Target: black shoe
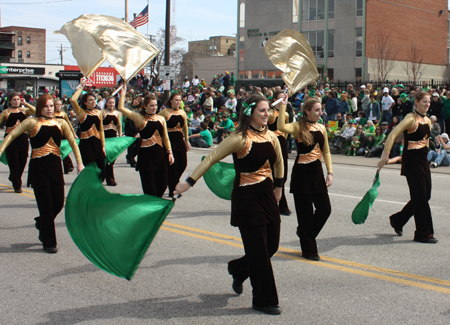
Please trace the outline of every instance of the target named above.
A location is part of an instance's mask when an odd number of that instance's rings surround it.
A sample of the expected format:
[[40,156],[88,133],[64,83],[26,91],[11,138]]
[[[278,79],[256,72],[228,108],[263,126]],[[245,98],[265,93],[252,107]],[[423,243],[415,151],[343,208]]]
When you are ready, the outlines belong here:
[[43,247],[44,250],[48,253],[53,254],[58,252],[58,248],[56,247]]
[[234,278],[233,274],[231,272],[229,265],[228,266],[228,273],[233,276],[233,279],[232,288],[235,293],[239,295],[242,294],[243,290],[243,283],[238,280]]
[[282,215],[288,216],[292,214],[292,212],[288,209],[286,210],[285,210],[282,212],[279,213]]
[[417,242],[432,244],[436,244],[438,242],[438,238],[437,240],[436,238],[432,236],[433,237],[431,237],[424,241],[419,241]]
[[393,224],[392,219],[390,219],[390,224],[394,230],[395,232],[398,236],[402,236],[403,234],[402,228],[396,228]]
[[314,261],[320,261],[320,256],[316,254],[314,255],[302,255],[303,258]]
[[110,182],[107,182],[107,185],[110,186],[117,186],[117,183],[114,181]]
[[69,168],[63,172],[66,174],[68,174],[74,170],[74,168]]
[[280,307],[278,306],[273,305],[259,306],[253,304],[253,309],[259,311],[261,311],[267,314],[276,315],[277,315],[281,314],[282,311]]
[[16,193],[22,193],[22,189],[20,188],[15,188],[14,191]]

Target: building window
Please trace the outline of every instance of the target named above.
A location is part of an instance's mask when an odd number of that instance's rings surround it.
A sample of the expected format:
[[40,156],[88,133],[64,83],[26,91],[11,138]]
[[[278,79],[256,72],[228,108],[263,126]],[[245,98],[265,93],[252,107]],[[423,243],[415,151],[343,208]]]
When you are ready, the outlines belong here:
[[332,68],[328,68],[327,71],[327,75],[330,81],[333,81],[334,79],[334,69]]
[[362,17],[363,15],[363,0],[356,0],[356,17]]
[[356,57],[362,57],[362,28],[356,28]]
[[299,7],[298,8],[299,4],[299,1],[297,0],[293,0],[293,15],[292,22],[294,23],[298,23]]
[[328,5],[328,19],[332,19],[336,18],[334,16],[334,0],[329,0]]
[[328,57],[334,57],[334,29],[330,30],[328,30]]
[[27,51],[27,58],[30,58],[31,56],[31,55],[30,51]]
[[228,39],[226,39],[226,43],[228,43]]
[[355,68],[355,80],[357,81],[361,81],[362,75],[362,68]]
[[18,58],[21,59],[22,57],[22,52],[20,49],[18,52]]
[[26,41],[28,45],[29,43],[30,45],[30,37],[28,36]]
[[244,28],[245,26],[245,3],[241,3],[240,6],[240,28]]
[[313,31],[305,32],[308,40],[310,44],[316,58],[323,58],[324,56],[324,32],[323,30],[319,30],[317,31]]
[[17,40],[17,44],[20,45],[22,45],[22,36],[18,36]]
[[304,21],[309,21],[309,0],[302,0],[301,13],[301,20]]

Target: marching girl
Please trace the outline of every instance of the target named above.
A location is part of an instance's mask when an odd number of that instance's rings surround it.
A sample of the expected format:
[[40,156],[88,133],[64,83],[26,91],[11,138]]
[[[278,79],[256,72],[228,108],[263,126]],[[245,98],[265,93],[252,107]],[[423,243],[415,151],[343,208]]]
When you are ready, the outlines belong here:
[[[279,141],[281,149],[283,155],[284,171],[285,169],[284,182],[287,178],[287,162],[288,158],[287,143],[286,139],[288,134],[282,132],[277,129],[277,121],[279,117],[281,119],[279,110],[281,106],[281,102],[274,107],[274,108],[270,110],[270,114],[268,124],[268,128],[276,134]],[[283,185],[282,192],[282,196],[279,202],[279,208],[280,214],[285,215],[290,215],[291,213],[290,209],[289,209],[285,195],[285,190]],[[284,92],[278,91],[274,93],[272,102],[273,102],[284,96]],[[289,115],[285,112],[284,116],[285,122],[289,122]]]
[[404,147],[403,149],[401,175],[405,176],[408,184],[411,199],[404,207],[401,211],[390,216],[390,223],[399,237],[403,235],[403,227],[409,220],[414,215],[416,226],[414,241],[425,243],[437,243],[438,241],[434,236],[434,232],[431,212],[428,201],[431,199],[431,177],[429,165],[427,157],[431,132],[431,121],[426,115],[430,105],[430,94],[422,91],[415,94],[415,111],[405,116],[401,123],[392,130],[387,139],[381,159],[377,165],[380,169],[389,162],[389,154],[395,139],[403,133],[404,137]]
[[[291,177],[290,192],[293,193],[298,223],[297,234],[300,239],[300,243],[303,257],[312,260],[320,260],[317,248],[316,238],[325,224],[331,212],[331,207],[327,189],[332,184],[333,178],[332,164],[326,129],[324,125],[317,123],[322,114],[321,103],[319,99],[313,98],[306,101],[303,106],[303,115],[297,122],[286,124],[284,119],[278,119],[277,123],[278,129],[283,132],[293,134],[297,147],[297,156],[292,171]],[[323,174],[321,159],[323,156],[328,173],[325,181]],[[287,103],[287,95],[280,108],[280,115],[284,116]]]
[[79,122],[80,136],[80,141],[79,146],[84,166],[94,161],[101,171],[102,179],[105,177],[105,157],[106,157],[102,114],[100,110],[96,109],[96,104],[94,95],[90,93],[86,93],[81,100],[81,107],[79,106],[77,101],[82,91],[83,86],[75,92],[70,100],[72,106],[77,116]]
[[174,162],[173,164],[169,165],[168,172],[168,178],[169,196],[173,198],[173,193],[175,186],[179,183],[180,178],[187,166],[187,153],[190,149],[187,118],[185,112],[180,109],[181,100],[181,95],[177,93],[173,93],[168,100],[168,108],[162,110],[159,114],[165,118],[167,125],[169,137],[171,145]]
[[183,193],[193,186],[199,178],[207,172],[210,167],[232,153],[236,172],[231,199],[231,225],[239,227],[246,255],[228,263],[228,271],[233,277],[233,289],[237,294],[241,294],[243,289],[242,284],[249,276],[253,290],[253,308],[269,314],[281,314],[275,282],[270,259],[278,249],[280,234],[280,216],[277,204],[281,196],[284,179],[284,172],[283,159],[279,142],[275,134],[267,128],[267,124],[269,116],[269,104],[265,97],[255,94],[247,98],[243,105],[243,111],[240,115],[240,123],[235,132],[231,133],[215,150],[199,164],[191,176],[186,181],[178,183],[175,194]]
[[[63,110],[62,112],[62,102],[60,99],[56,99],[58,100],[55,100],[55,111],[54,116],[55,118],[64,119],[68,124],[73,134],[75,139],[78,139],[70,121],[67,115]],[[74,167],[71,159],[69,155],[67,155],[63,161],[63,166],[64,174],[68,174],[69,172],[73,171]],[[64,135],[62,139],[65,139]]]
[[[121,120],[122,114],[115,109],[115,97],[109,97],[106,101],[106,108],[102,111],[104,136],[105,138],[122,137],[122,125]],[[107,185],[112,186],[116,186],[117,184],[114,177],[114,173],[113,168],[114,162],[111,163],[107,162],[105,167],[106,175],[106,179]]]
[[54,118],[54,102],[51,95],[46,94],[39,97],[37,101],[35,117],[31,118],[25,120],[8,135],[0,146],[0,154],[16,139],[25,133],[29,133],[32,150],[32,154],[29,165],[28,182],[33,188],[40,216],[35,219],[36,223],[36,227],[39,231],[39,239],[43,244],[43,249],[49,253],[57,253],[57,244],[54,220],[61,210],[64,204],[64,183],[62,167],[60,155],[60,145],[63,135],[68,140],[76,157],[78,174],[84,169],[79,149],[75,142],[71,128],[65,120]]
[[119,100],[118,109],[126,117],[134,122],[138,130],[141,140],[141,144],[138,153],[138,157],[137,168],[140,174],[142,187],[144,194],[162,197],[167,187],[168,177],[167,165],[166,161],[168,154],[168,160],[170,165],[174,164],[174,160],[167,130],[166,121],[162,116],[156,114],[158,107],[157,98],[153,95],[145,96],[140,113],[134,112],[124,107],[124,100],[127,89],[122,89],[121,96]]
[[[5,153],[7,159],[10,172],[9,179],[12,183],[15,193],[21,193],[22,180],[21,178],[27,161],[29,144],[28,143],[28,138],[26,134],[20,134],[8,147]],[[23,98],[21,99],[19,94],[15,93],[11,95],[10,102],[10,107],[4,110],[0,115],[0,125],[4,123],[6,124],[5,137],[10,133],[24,120],[29,116],[35,114],[35,108],[27,103]],[[20,107],[20,105],[24,105],[26,107]]]

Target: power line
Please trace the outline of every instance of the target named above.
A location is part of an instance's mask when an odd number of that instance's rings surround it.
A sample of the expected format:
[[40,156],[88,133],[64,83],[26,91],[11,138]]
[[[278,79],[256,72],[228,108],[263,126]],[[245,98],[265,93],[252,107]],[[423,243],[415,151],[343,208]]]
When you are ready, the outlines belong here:
[[11,3],[5,2],[7,3],[2,3],[3,5],[6,4],[12,4],[16,5],[23,4],[27,4],[31,5],[38,4],[45,4],[52,3],[65,2],[69,2],[74,0],[58,0],[60,1],[56,1],[40,2],[25,2],[21,3],[17,2],[9,2]]

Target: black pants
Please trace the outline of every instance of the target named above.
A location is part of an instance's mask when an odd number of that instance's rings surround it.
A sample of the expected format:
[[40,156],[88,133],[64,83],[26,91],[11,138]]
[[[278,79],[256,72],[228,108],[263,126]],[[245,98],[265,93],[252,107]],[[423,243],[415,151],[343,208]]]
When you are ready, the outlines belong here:
[[308,257],[318,254],[316,239],[331,213],[331,206],[328,194],[328,192],[324,192],[310,195],[298,193],[294,193],[294,199],[298,223],[297,234],[299,237],[303,256]]
[[278,296],[270,258],[275,254],[278,249],[280,236],[280,223],[272,223],[258,226],[239,227],[245,251],[245,255],[239,259],[233,260],[228,263],[228,267],[233,277],[243,283],[249,276],[253,290],[253,304],[257,306],[278,305]]
[[430,175],[418,174],[414,175],[406,176],[409,188],[411,198],[401,211],[390,216],[391,224],[395,229],[401,230],[413,215],[416,223],[416,229],[414,239],[416,241],[425,241],[434,235],[433,225],[430,207],[428,202],[431,197],[431,179]]
[[41,236],[43,239],[43,247],[56,247],[57,244],[54,220],[62,209],[64,204],[64,183],[59,183],[57,184],[51,184],[50,186],[34,187],[33,188],[40,216],[36,218],[36,225],[40,231]]
[[73,170],[74,168],[72,161],[69,155],[65,158],[63,159],[63,163],[64,173],[67,174],[68,174],[71,169]]
[[130,161],[130,163],[133,162],[135,162],[135,157],[137,156],[139,148],[140,148],[141,140],[142,139],[137,139],[127,148],[127,152],[126,159]]
[[24,151],[12,151],[7,148],[5,151],[6,157],[8,162],[8,166],[10,171],[9,179],[12,183],[14,189],[20,189],[22,185],[22,179],[23,172],[27,162],[28,153]]
[[111,184],[111,183],[115,182],[115,180],[113,166],[115,162],[114,160],[112,163],[107,162],[105,167],[105,171],[106,179],[107,184]]
[[[280,142],[280,146],[282,151],[284,168],[284,181],[288,180],[287,179],[288,169],[288,165],[287,161],[288,159],[287,142],[284,136],[278,136],[279,142]],[[285,194],[285,188],[283,184],[282,191],[282,195],[280,200],[278,204],[280,213],[282,213],[289,209],[287,202],[287,200]],[[275,179],[274,173],[273,175],[274,179]]]
[[179,182],[182,175],[186,168],[187,164],[187,155],[186,151],[173,151],[174,162],[173,164],[168,166],[168,178],[169,196],[173,196],[173,190],[174,192],[176,186]]
[[167,187],[168,177],[166,171],[151,171],[140,168],[139,171],[143,192],[145,194],[151,195],[159,197],[162,197]]

